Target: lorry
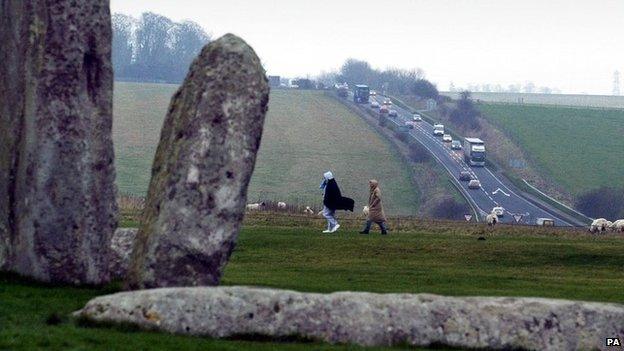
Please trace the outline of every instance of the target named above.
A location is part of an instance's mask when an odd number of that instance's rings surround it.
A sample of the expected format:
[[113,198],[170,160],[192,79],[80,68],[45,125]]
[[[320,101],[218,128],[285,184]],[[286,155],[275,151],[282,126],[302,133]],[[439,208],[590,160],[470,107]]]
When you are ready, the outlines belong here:
[[346,83],[336,83],[334,87],[336,91],[338,96],[345,98],[348,96],[348,84]]
[[367,103],[369,102],[370,90],[368,86],[367,85],[363,85],[359,84],[361,85],[355,85],[355,87],[353,93],[353,98],[355,103]]
[[433,127],[433,135],[436,136],[443,136],[444,134],[444,125],[440,124],[435,124]]
[[485,160],[486,152],[484,142],[478,138],[465,138],[464,143],[464,158],[467,164],[471,166],[485,166]]

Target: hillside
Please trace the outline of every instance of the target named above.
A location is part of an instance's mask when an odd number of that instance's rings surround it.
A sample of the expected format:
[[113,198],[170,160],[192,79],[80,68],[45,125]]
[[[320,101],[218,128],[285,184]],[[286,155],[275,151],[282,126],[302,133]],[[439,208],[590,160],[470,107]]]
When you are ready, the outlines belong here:
[[567,191],[574,195],[578,195],[588,190],[602,186],[611,186],[624,187],[624,164],[621,160],[621,153],[624,148],[624,110],[612,109],[600,109],[508,104],[480,104],[480,108],[485,118],[501,129],[518,145],[523,149],[537,170],[560,185]]
[[[318,91],[274,90],[271,95],[262,143],[248,194],[249,201],[282,201],[320,207],[321,193],[318,187],[324,171],[329,169],[334,172],[344,194],[354,198],[358,207],[363,206],[368,198],[367,180],[371,178],[379,179],[383,190],[386,209],[389,214],[400,215],[415,214],[418,203],[418,191],[411,182],[409,171],[392,148],[359,117],[337,102]],[[169,101],[177,86],[163,84],[119,83],[115,84],[114,105],[114,137],[119,190],[121,194],[144,196],[149,182],[151,163],[159,137],[160,130]]]

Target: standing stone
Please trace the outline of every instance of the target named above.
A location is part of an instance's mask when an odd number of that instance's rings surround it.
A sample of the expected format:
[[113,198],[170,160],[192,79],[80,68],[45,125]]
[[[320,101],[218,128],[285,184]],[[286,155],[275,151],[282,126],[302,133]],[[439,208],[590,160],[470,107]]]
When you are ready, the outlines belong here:
[[238,37],[228,34],[206,46],[194,61],[184,82],[172,99],[164,124],[152,169],[152,175],[142,221],[137,236],[129,278],[129,288],[212,285],[218,284],[224,267],[234,247],[244,212],[248,184],[254,168],[256,156],[260,143],[269,94],[268,81],[259,59],[251,47]]
[[111,26],[108,0],[66,0],[8,0],[0,2],[0,268],[45,281],[78,284],[83,283],[98,284],[108,282],[108,248],[116,223],[116,213],[112,135],[112,103]]

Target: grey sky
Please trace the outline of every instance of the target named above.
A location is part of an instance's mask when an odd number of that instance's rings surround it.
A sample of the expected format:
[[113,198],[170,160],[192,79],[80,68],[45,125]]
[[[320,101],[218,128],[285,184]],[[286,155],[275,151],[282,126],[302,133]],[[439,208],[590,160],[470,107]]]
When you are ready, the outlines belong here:
[[395,0],[389,1],[315,0],[218,0],[111,0],[112,11],[138,16],[145,11],[152,11],[177,20],[189,19],[197,22],[215,37],[230,32],[241,36],[254,47],[269,73],[292,77],[336,69],[348,56],[366,60],[376,67],[419,67],[425,70],[427,77],[444,90],[452,80],[457,87],[471,83],[510,84],[532,81],[536,84],[558,88],[567,93],[611,94],[613,70],[624,72],[624,0]]

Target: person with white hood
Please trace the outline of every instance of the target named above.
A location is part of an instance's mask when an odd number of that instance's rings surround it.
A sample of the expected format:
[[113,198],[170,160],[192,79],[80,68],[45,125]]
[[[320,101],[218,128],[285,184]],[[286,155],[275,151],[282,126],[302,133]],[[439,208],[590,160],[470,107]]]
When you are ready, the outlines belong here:
[[340,226],[335,217],[336,210],[347,210],[352,212],[354,207],[354,200],[346,197],[343,197],[331,171],[324,172],[324,178],[319,187],[324,191],[323,202],[324,207],[323,210],[323,216],[327,219],[328,223],[327,229],[322,232],[324,233],[334,233]]

